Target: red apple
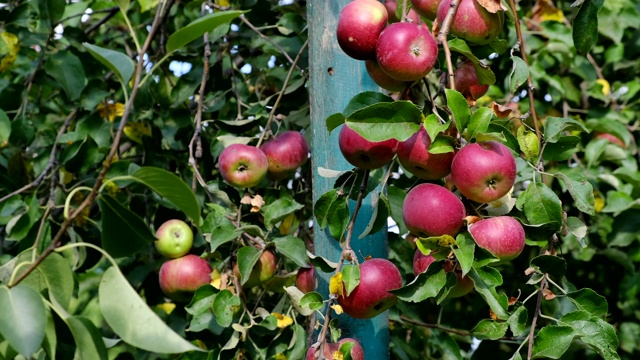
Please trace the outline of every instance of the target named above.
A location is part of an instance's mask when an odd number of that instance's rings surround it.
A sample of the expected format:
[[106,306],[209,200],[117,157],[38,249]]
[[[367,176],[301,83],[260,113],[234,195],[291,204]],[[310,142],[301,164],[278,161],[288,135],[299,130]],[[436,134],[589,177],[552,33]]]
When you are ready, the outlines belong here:
[[[470,292],[474,286],[473,280],[469,276],[462,277],[462,272],[456,269],[455,272],[457,279],[457,284],[449,290],[448,298],[455,298],[463,296]],[[414,276],[417,276],[421,273],[426,271],[431,264],[436,260],[432,255],[424,255],[418,248],[414,256],[413,265]],[[452,267],[449,269],[444,268],[446,272],[454,271]]]
[[296,287],[304,293],[306,293],[314,291],[316,287],[315,282],[315,267],[305,267],[298,269],[295,282],[296,283]]
[[367,72],[372,80],[380,87],[389,91],[395,92],[399,92],[404,90],[410,84],[404,81],[394,79],[385,73],[376,60],[366,60],[365,64]]
[[608,140],[611,144],[617,145],[623,148],[627,148],[624,142],[619,138],[612,134],[599,132],[600,133],[596,133],[595,138],[598,139],[604,139]]
[[394,139],[390,139],[382,142],[372,142],[367,140],[355,131],[350,128],[346,124],[342,126],[339,136],[339,147],[343,155],[347,161],[358,168],[371,170],[379,168],[385,165],[392,160],[395,155],[398,141]]
[[451,170],[451,164],[454,156],[454,152],[438,154],[431,154],[428,150],[431,145],[431,140],[424,126],[421,126],[419,131],[414,134],[407,140],[399,143],[397,151],[398,158],[402,166],[408,171],[419,178],[427,180],[435,180],[440,179],[448,175]]
[[378,39],[376,47],[376,52],[377,60],[383,70],[390,76],[398,80],[407,81],[416,81],[427,75],[433,68],[437,60],[438,48],[434,37],[425,25],[420,25],[404,22],[394,23],[383,30]]
[[[397,0],[386,0],[384,5],[387,10],[388,14],[388,22],[393,23],[401,21],[396,15],[397,4]],[[410,9],[407,15],[407,17],[411,22],[416,24],[421,23],[421,19],[417,12],[412,9]]]
[[336,33],[339,46],[349,56],[356,59],[361,60],[371,59],[375,58],[375,48],[378,37],[386,25],[388,17],[386,9],[383,4],[375,0],[355,0],[346,5],[342,10],[339,17]]
[[268,170],[269,164],[267,157],[261,149],[251,146],[243,144],[232,144],[224,149],[221,153],[218,160],[219,171],[226,182],[235,187],[246,188],[255,186],[261,182],[266,176]]
[[455,73],[455,82],[456,90],[462,93],[466,98],[475,100],[483,96],[488,91],[489,85],[479,85],[476,72],[473,63],[470,61],[464,61],[457,66]]
[[360,264],[360,282],[350,294],[346,296],[346,292],[338,296],[338,302],[346,314],[355,318],[366,319],[374,317],[385,311],[396,303],[397,299],[396,295],[388,291],[402,287],[402,277],[398,269],[393,263],[386,259],[375,258],[366,261]]
[[[484,8],[475,0],[459,0],[457,11],[452,21],[450,28],[450,32],[457,37],[461,38],[473,44],[479,45],[491,43],[498,36],[502,29],[504,16],[503,12],[491,13]],[[451,0],[442,0],[438,8],[437,15],[438,22],[442,24],[450,7]]]
[[[364,351],[362,347],[355,339],[351,338],[345,338],[336,343],[325,343],[321,345],[323,353],[325,359],[341,359],[342,357],[332,355],[336,352],[339,352],[340,348],[344,343],[351,342],[354,344],[351,350],[351,360],[364,360]],[[315,360],[319,358],[315,357],[315,348],[309,348],[306,354],[305,360]]]
[[466,215],[465,207],[459,198],[447,189],[439,185],[433,184],[425,183],[416,186],[408,192],[403,204],[402,214],[406,226],[412,234],[421,237],[441,236],[446,234],[455,237],[463,226]]
[[[269,250],[262,251],[262,253],[258,261],[254,266],[247,280],[242,286],[249,288],[257,286],[270,279],[275,274],[277,267],[277,259],[274,253]],[[236,262],[233,269],[234,274],[241,282],[241,276],[237,261]]]
[[511,150],[501,143],[493,141],[468,144],[458,151],[453,160],[451,170],[452,180],[458,190],[467,198],[478,203],[488,203],[497,200],[509,192],[514,185],[516,174],[516,163]]
[[412,5],[412,9],[413,9],[419,14],[423,17],[427,18],[429,20],[435,20],[437,15],[438,7],[441,1],[442,0],[411,0]]
[[177,258],[186,254],[190,251],[193,244],[193,233],[188,224],[181,220],[177,219],[173,219],[165,222],[158,228],[155,235],[157,239],[154,244],[158,252],[162,255],[169,258]]
[[263,144],[260,148],[265,154],[268,160],[268,168],[267,177],[274,179],[282,179],[289,176],[295,172],[297,168],[301,166],[308,160],[309,152],[309,148],[306,140],[303,135],[295,131],[285,131],[277,136],[273,139]]
[[519,221],[512,217],[508,216],[499,216],[497,217],[484,219],[469,225],[468,230],[476,242],[481,248],[485,249],[501,260],[510,260],[518,256],[524,248],[525,244],[525,233],[523,227]]
[[159,281],[161,289],[168,297],[178,300],[188,300],[190,294],[202,286],[210,283],[212,269],[207,261],[195,255],[191,254],[179,258],[168,260],[161,266],[159,274]]

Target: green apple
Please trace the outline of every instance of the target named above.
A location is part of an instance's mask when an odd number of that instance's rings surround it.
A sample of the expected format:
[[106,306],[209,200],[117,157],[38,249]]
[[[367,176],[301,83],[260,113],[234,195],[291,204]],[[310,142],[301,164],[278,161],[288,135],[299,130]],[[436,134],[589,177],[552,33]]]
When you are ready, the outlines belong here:
[[193,233],[188,224],[181,220],[173,219],[165,222],[156,230],[156,237],[155,246],[158,252],[162,255],[169,258],[177,258],[183,256],[189,252],[193,244]]

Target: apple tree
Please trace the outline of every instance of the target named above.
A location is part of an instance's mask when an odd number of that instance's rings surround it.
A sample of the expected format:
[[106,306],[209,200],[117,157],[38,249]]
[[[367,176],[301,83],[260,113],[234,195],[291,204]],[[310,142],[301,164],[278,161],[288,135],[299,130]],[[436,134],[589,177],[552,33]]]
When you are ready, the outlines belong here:
[[377,0],[302,1],[298,0],[13,0],[0,5],[0,358],[348,359],[580,358],[633,359],[640,355],[640,251],[639,174],[637,152],[639,70],[638,45],[640,7],[632,1]]

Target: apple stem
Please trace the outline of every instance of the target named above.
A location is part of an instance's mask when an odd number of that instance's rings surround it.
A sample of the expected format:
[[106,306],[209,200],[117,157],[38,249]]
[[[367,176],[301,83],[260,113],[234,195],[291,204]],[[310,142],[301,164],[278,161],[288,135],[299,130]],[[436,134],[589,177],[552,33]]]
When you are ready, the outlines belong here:
[[445,57],[448,69],[449,84],[451,89],[455,90],[455,78],[451,55],[447,39],[448,32],[454,17],[457,11],[458,5],[458,0],[452,0],[449,8],[436,39],[438,44],[442,45],[445,52]]
[[407,3],[410,0],[405,0],[403,1],[402,14],[402,19],[400,19],[404,22],[407,22],[408,18]]

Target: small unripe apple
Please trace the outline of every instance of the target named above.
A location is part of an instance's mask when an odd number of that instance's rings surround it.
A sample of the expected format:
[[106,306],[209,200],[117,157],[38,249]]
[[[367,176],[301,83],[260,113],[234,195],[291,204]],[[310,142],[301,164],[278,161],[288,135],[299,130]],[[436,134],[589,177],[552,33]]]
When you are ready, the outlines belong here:
[[212,268],[206,260],[192,254],[190,254],[179,258],[167,260],[160,268],[159,277],[159,281],[161,289],[166,296],[177,300],[188,300],[189,296],[200,287],[210,283]]
[[438,154],[433,154],[429,153],[429,149],[431,142],[429,135],[422,124],[420,130],[414,134],[407,140],[399,143],[397,151],[398,159],[403,167],[412,174],[422,179],[429,180],[435,180],[440,179],[448,175],[451,171],[451,164],[454,157],[454,152]]
[[[490,13],[475,0],[459,0],[458,7],[450,26],[450,32],[454,35],[476,45],[489,44],[497,38],[502,29],[504,16],[503,11],[499,11],[496,13]],[[437,15],[438,21],[441,25],[444,21],[450,6],[452,0],[442,0],[438,8]]]
[[386,74],[380,66],[375,59],[373,60],[366,60],[365,64],[367,72],[371,79],[380,87],[389,91],[398,92],[402,91],[410,84],[404,81],[398,80],[393,78]]
[[265,177],[267,173],[269,165],[268,159],[261,149],[251,146],[243,144],[232,144],[224,149],[221,153],[218,160],[219,171],[226,182],[235,187],[243,188],[247,188],[255,186],[261,182]]
[[460,199],[450,191],[439,185],[426,183],[418,185],[409,191],[404,201],[402,211],[405,224],[411,233],[417,236],[422,237],[440,236],[446,234],[455,237],[463,226],[466,215],[466,211],[464,206]]
[[[344,338],[335,343],[325,343],[323,349],[323,354],[325,359],[341,359],[340,355],[334,356],[334,352],[339,352],[340,348],[344,343],[351,342],[354,344],[351,350],[351,360],[364,360],[364,351],[362,347],[355,339],[351,338]],[[309,348],[306,354],[305,360],[316,360],[314,348]]]
[[[457,284],[449,290],[448,298],[455,298],[463,296],[470,292],[474,286],[473,280],[469,276],[462,277],[462,272],[451,267],[444,270],[448,272],[455,271],[457,279]],[[431,264],[436,260],[433,255],[424,255],[418,248],[414,254],[413,267],[414,275],[417,276],[421,273],[425,272]]]
[[516,166],[515,159],[510,149],[501,143],[493,141],[468,144],[458,151],[453,160],[451,170],[452,180],[458,190],[467,198],[478,203],[488,203],[497,200],[509,192],[514,185],[516,174]]
[[457,66],[455,73],[455,84],[456,90],[462,93],[466,98],[475,100],[483,96],[488,91],[489,85],[479,85],[474,65],[471,61],[464,61]]
[[304,267],[299,269],[296,275],[296,287],[304,293],[306,293],[314,291],[316,287],[315,282],[315,267]]
[[383,4],[375,0],[355,0],[346,5],[342,10],[339,17],[336,33],[339,46],[349,56],[355,59],[362,60],[371,59],[375,58],[375,50],[378,37],[386,25],[388,17],[387,11]]
[[438,48],[434,37],[425,25],[421,24],[420,25],[404,22],[394,23],[383,30],[378,39],[376,47],[376,54],[377,60],[381,68],[390,76],[398,80],[407,81],[416,81],[427,75],[432,69],[437,61],[438,53]]
[[442,0],[411,0],[412,5],[412,9],[413,9],[419,14],[429,20],[435,20],[437,15],[438,7],[441,1]]
[[177,258],[186,254],[190,251],[193,244],[193,233],[188,224],[181,220],[177,219],[173,219],[165,222],[158,228],[155,235],[157,239],[154,244],[158,252],[162,255],[169,258]]
[[346,124],[342,126],[339,136],[339,147],[345,159],[353,165],[361,169],[368,169],[370,170],[379,168],[385,165],[391,161],[395,155],[398,144],[398,140],[392,139],[380,142],[372,142],[366,139],[350,128]]
[[386,259],[376,258],[365,261],[360,264],[360,282],[350,294],[346,297],[346,291],[341,295],[338,296],[338,302],[346,314],[355,318],[368,319],[376,316],[383,312],[395,304],[398,296],[388,291],[402,287],[402,277],[398,269],[393,263]]
[[[249,279],[245,282],[243,286],[249,288],[257,286],[270,279],[275,274],[277,267],[277,259],[274,253],[269,250],[264,250],[259,259],[253,268],[249,276]],[[236,262],[233,269],[234,274],[241,282],[241,276],[237,261]]]
[[509,216],[499,216],[497,217],[484,219],[469,225],[468,228],[469,232],[480,247],[488,251],[501,260],[510,260],[518,256],[524,248],[525,244],[525,232],[520,222],[514,218]]
[[265,142],[260,148],[264,153],[268,160],[268,171],[267,176],[272,179],[282,179],[291,175],[308,160],[309,150],[308,144],[303,135],[295,131],[286,131],[276,136],[274,139]]
[[[403,19],[400,19],[396,16],[397,2],[396,0],[386,0],[384,5],[387,10],[388,14],[388,22],[393,23],[401,21]],[[415,10],[411,8],[407,15],[410,22],[417,24],[422,22],[421,18]]]

